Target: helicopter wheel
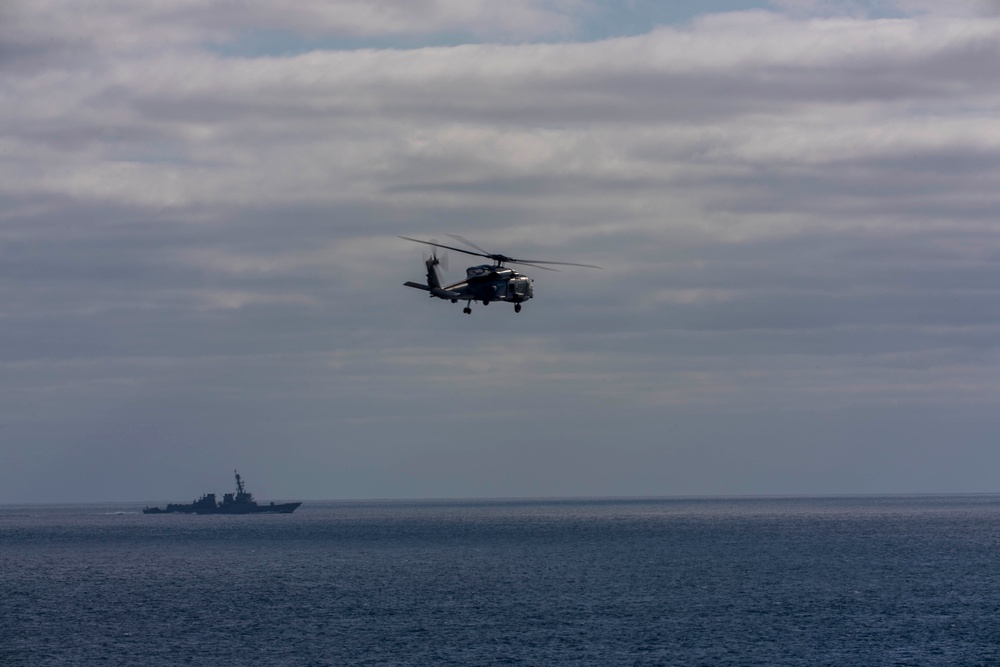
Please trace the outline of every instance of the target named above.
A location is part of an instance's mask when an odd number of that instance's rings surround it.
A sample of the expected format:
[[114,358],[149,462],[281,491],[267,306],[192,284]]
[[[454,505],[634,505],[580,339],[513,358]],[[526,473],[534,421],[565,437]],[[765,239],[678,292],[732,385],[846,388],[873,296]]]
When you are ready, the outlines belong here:
[[519,303],[515,304],[514,309],[515,313],[519,313],[521,310],[521,305],[522,304]]

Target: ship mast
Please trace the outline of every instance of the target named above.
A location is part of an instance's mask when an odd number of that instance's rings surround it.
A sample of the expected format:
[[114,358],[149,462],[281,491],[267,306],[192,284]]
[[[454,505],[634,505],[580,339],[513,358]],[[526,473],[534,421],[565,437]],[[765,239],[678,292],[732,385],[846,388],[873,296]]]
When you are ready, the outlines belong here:
[[240,475],[235,469],[234,471],[237,487],[237,492],[238,496],[244,494],[244,489],[242,481]]

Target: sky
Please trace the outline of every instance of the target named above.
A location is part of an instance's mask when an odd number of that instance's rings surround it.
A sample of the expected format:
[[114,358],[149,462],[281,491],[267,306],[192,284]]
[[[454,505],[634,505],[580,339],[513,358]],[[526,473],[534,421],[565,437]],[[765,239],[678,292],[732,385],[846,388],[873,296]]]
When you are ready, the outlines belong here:
[[[0,6],[0,503],[184,500],[230,489],[236,468],[259,499],[481,498],[995,492],[1000,484],[1000,1],[843,1],[377,0],[227,1],[17,0]],[[535,279],[535,297],[516,315],[509,304],[473,305],[473,313],[402,285],[423,279],[423,247],[398,237],[447,240],[450,233],[510,256],[601,265],[602,269],[523,270]],[[452,252],[444,279],[457,281],[479,259]]]

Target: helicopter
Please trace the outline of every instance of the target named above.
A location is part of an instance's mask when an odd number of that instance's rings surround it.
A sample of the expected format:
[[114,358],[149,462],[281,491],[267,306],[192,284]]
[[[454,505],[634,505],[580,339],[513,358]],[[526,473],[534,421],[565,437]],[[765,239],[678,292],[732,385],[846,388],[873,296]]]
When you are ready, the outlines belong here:
[[480,252],[475,252],[430,241],[401,236],[406,240],[493,260],[494,263],[468,267],[465,280],[446,285],[441,284],[436,268],[441,263],[436,250],[425,261],[427,273],[427,285],[408,281],[403,285],[429,292],[429,296],[449,300],[454,304],[461,300],[466,301],[464,314],[472,314],[471,303],[478,300],[485,306],[494,301],[513,302],[515,313],[519,313],[523,303],[533,297],[533,279],[510,268],[504,264],[519,264],[552,271],[557,269],[539,265],[548,264],[595,268],[602,268],[594,265],[563,262],[518,259],[501,254],[491,253],[461,236],[449,234],[454,239]]

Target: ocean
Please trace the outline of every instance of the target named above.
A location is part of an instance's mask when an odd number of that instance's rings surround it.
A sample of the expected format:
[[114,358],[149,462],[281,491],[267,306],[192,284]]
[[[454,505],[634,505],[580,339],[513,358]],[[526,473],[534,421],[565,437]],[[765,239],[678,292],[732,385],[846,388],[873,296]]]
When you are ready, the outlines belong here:
[[218,516],[140,514],[142,504],[0,506],[0,666],[260,666],[423,665],[768,666],[1000,665],[1000,496],[939,496],[306,502],[292,515]]

